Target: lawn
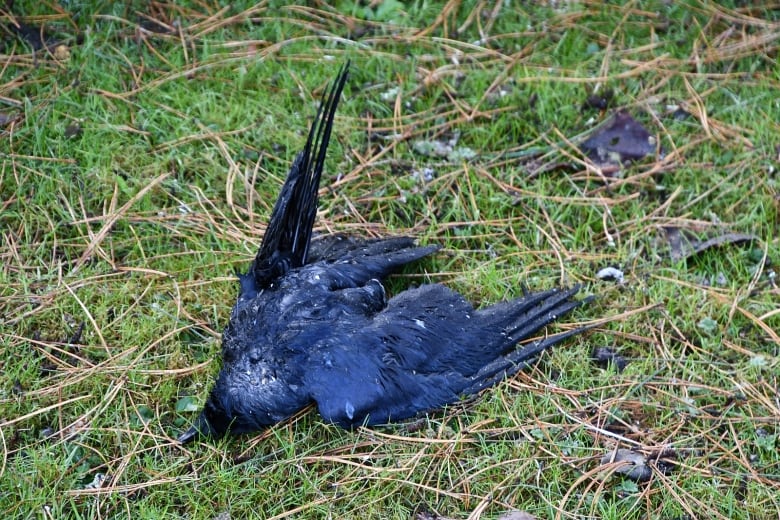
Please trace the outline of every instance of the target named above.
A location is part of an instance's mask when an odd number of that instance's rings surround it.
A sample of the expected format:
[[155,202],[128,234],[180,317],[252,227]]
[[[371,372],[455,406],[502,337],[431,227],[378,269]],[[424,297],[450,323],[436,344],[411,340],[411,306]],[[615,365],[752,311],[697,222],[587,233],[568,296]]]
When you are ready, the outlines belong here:
[[[273,1],[224,7],[215,2],[17,2],[0,7],[0,512],[4,518],[326,518],[497,519],[521,510],[537,518],[666,519],[776,519],[780,513],[780,292],[776,275],[780,255],[780,4],[694,1],[666,2],[349,1],[292,6]],[[481,306],[521,295],[523,290],[578,284],[596,299],[549,329],[550,334],[583,323],[594,328],[544,354],[531,368],[472,398],[407,424],[347,431],[325,423],[312,408],[262,433],[180,446],[175,440],[194,420],[220,367],[220,336],[238,292],[235,274],[250,264],[281,184],[329,82],[347,59],[353,67],[337,116],[322,186],[316,232],[369,236],[412,235],[444,249],[390,279],[390,292],[426,282],[442,282]],[[612,150],[631,135],[608,135],[595,153],[582,145],[618,114],[628,115],[651,146],[632,161]]]

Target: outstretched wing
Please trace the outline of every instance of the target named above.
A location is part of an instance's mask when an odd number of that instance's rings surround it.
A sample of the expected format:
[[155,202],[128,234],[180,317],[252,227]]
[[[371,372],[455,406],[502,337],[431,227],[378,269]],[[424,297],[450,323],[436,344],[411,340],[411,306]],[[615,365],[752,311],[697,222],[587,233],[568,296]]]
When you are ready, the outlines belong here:
[[348,427],[364,424],[381,424],[404,419],[457,401],[461,396],[475,393],[522,369],[542,351],[579,330],[553,336],[517,349],[517,343],[532,336],[546,325],[582,303],[571,299],[579,288],[532,293],[516,300],[476,310],[461,296],[441,285],[427,285],[402,293],[388,302],[387,307],[365,323],[337,333],[312,349],[305,383],[324,420]]

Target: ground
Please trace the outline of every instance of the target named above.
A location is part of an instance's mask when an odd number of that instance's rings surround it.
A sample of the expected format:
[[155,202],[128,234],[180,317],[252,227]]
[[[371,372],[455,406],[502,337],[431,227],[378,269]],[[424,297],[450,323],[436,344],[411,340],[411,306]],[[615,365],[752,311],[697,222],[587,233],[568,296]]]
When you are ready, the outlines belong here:
[[[775,275],[780,254],[780,127],[780,9],[737,2],[402,2],[388,1],[285,6],[278,2],[222,7],[215,2],[10,2],[0,13],[0,389],[0,512],[9,518],[496,518],[518,509],[540,518],[777,518],[780,511],[779,291]],[[390,280],[391,291],[429,281],[443,282],[482,305],[538,289],[581,283],[594,300],[548,332],[587,322],[596,328],[548,352],[531,369],[469,400],[410,424],[348,432],[324,423],[312,409],[258,435],[180,446],[174,440],[192,422],[219,367],[220,336],[237,293],[236,270],[246,269],[258,245],[277,192],[330,80],[347,59],[353,71],[339,110],[325,175],[316,230],[375,236],[409,233],[445,249]],[[619,113],[630,129],[601,135]],[[593,150],[584,145],[593,135],[603,136]]]

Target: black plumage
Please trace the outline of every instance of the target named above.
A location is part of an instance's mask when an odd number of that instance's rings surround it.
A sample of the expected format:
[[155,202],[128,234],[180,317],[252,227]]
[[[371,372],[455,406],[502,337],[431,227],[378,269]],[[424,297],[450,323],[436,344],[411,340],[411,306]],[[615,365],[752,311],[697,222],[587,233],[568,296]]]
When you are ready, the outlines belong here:
[[258,430],[284,420],[314,401],[325,421],[347,428],[402,420],[459,400],[462,396],[473,394],[522,369],[543,350],[584,329],[575,329],[516,348],[518,344],[585,301],[572,299],[578,288],[529,293],[518,299],[476,310],[461,295],[439,284],[422,285],[387,299],[382,280],[395,270],[438,250],[438,246],[417,246],[412,238],[361,239],[336,235],[310,239],[318,201],[318,188],[337,104],[347,77],[346,64],[326,97],[311,128],[304,149],[296,157],[275,206],[261,246],[248,272],[240,277],[240,293],[223,336],[223,366],[203,410],[193,426],[178,439],[186,443],[200,434],[213,437]]

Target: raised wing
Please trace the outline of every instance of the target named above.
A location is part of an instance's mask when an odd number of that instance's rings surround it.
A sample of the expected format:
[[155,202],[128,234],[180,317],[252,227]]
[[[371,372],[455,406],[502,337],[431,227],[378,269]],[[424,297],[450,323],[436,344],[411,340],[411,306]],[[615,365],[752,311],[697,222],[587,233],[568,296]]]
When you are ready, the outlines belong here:
[[263,241],[248,273],[241,277],[242,293],[262,290],[291,269],[305,265],[318,204],[318,190],[337,106],[348,75],[348,61],[343,67],[320,107],[310,129],[305,147],[296,157],[272,212]]

